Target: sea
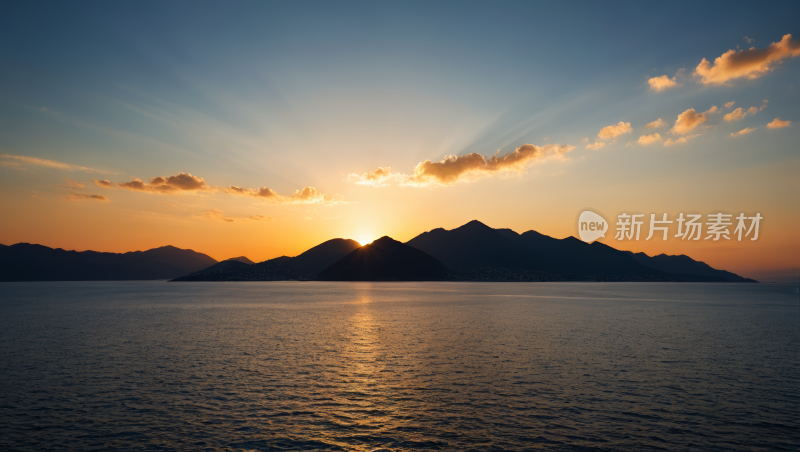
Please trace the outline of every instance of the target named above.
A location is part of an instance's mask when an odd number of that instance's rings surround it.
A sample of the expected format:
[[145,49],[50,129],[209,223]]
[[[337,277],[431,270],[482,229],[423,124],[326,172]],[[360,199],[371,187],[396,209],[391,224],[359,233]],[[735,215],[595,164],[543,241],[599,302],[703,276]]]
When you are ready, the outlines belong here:
[[797,286],[776,284],[698,283],[535,283],[443,282],[410,283],[242,282],[184,283],[146,281],[0,283],[0,451],[206,450],[211,451],[394,451],[417,450],[480,451],[562,450],[567,451],[669,450],[673,451],[800,450],[800,297]]

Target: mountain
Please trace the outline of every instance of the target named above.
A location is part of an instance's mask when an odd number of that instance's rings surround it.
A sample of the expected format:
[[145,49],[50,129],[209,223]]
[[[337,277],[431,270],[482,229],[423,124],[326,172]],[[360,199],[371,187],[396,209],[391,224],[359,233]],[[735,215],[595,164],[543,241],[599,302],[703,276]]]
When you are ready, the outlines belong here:
[[286,273],[294,279],[312,279],[317,276],[320,272],[350,253],[362,246],[354,240],[337,238],[329,240],[318,245],[287,261],[283,266]]
[[218,262],[207,255],[190,250],[168,246],[142,251],[123,253],[110,253],[91,251],[70,251],[50,248],[42,245],[19,243],[14,245],[0,247],[0,281],[76,281],[99,280],[149,280],[170,279],[208,267]]
[[236,261],[251,265],[255,264],[255,262],[244,256],[238,256],[240,257],[236,257],[232,258],[226,260],[228,261]]
[[586,243],[573,237],[556,239],[531,230],[521,234],[509,229],[494,229],[474,219],[463,226],[450,230],[439,228],[421,234],[405,243],[434,257],[461,275],[454,275],[459,279],[484,280],[530,280],[547,281],[570,280],[634,281],[738,281],[738,276],[731,273],[714,270],[710,272],[687,266],[677,267],[647,265],[631,255],[600,242]]
[[295,257],[282,256],[259,263],[250,265],[244,262],[233,260],[224,261],[207,268],[174,279],[174,281],[258,281],[281,280],[310,280],[317,276],[321,271],[359,247],[358,241],[337,238],[329,240],[306,251]]
[[733,282],[758,282],[752,279],[745,278],[730,272],[722,270],[716,270],[703,262],[697,261],[685,255],[673,255],[661,254],[652,257],[642,252],[636,253],[625,251],[630,255],[638,262],[644,265],[657,269],[666,273],[704,276],[721,278],[726,281]]
[[447,278],[449,271],[446,266],[426,253],[385,236],[369,244],[361,247],[353,251],[321,272],[316,279],[323,281],[428,281],[443,280]]
[[520,234],[508,229],[494,229],[474,219],[465,225],[449,231],[441,228],[423,233],[406,243],[411,246],[426,252],[454,270],[464,272],[479,272],[489,269],[500,269],[547,273],[553,276],[561,275],[569,279],[603,276],[625,276],[634,279],[659,279],[662,275],[660,271],[642,265],[626,254],[598,242],[588,244],[572,237],[560,240],[532,231]]

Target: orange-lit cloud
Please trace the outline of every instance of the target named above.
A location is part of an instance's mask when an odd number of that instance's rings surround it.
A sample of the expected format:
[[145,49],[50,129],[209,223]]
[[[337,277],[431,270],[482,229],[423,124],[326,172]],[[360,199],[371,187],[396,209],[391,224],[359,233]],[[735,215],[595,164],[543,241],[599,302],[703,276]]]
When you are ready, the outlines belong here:
[[61,199],[75,201],[89,200],[98,201],[109,201],[109,199],[102,195],[90,194],[76,193],[74,192]]
[[[207,191],[211,189],[206,183],[202,177],[193,176],[189,173],[180,172],[180,174],[166,177],[159,176],[151,178],[146,183],[139,179],[134,177],[128,182],[117,183],[116,185],[121,188],[136,191],[165,194],[172,193],[177,193],[183,191]],[[99,182],[95,181],[96,184],[101,185],[103,181]]]
[[756,79],[773,70],[783,61],[800,55],[800,42],[793,40],[791,34],[785,34],[781,41],[761,49],[752,48],[738,51],[731,49],[715,59],[713,65],[704,57],[693,73],[702,84],[719,85],[726,85],[732,80],[741,78]]
[[746,110],[740,107],[736,109],[725,115],[723,119],[728,122],[733,122],[738,121],[748,116],[753,116],[758,112],[768,107],[766,102],[760,107],[751,107]]
[[63,186],[65,187],[72,188],[85,188],[84,184],[73,180],[68,178],[63,178],[64,182]]
[[499,157],[496,152],[490,159],[479,153],[472,153],[460,156],[450,155],[438,162],[425,161],[418,164],[415,168],[413,174],[405,178],[404,184],[414,186],[451,185],[460,181],[465,181],[482,176],[499,173],[522,172],[530,165],[538,161],[549,159],[566,160],[565,154],[575,149],[575,146],[568,145],[548,144],[540,147],[530,144],[526,144],[512,152]]
[[108,180],[101,180],[93,179],[93,182],[98,186],[106,188],[113,188],[113,183],[112,183]]
[[295,203],[300,204],[331,203],[336,202],[334,198],[328,195],[322,193],[313,187],[308,186],[300,190],[296,190],[294,194],[287,196],[280,195],[275,191],[267,187],[263,187],[258,189],[251,189],[234,186],[228,187],[214,187],[214,188],[230,195],[250,197],[263,201],[276,204],[290,204]]
[[733,107],[735,103],[735,101],[731,101],[724,104],[724,107],[727,109],[729,109]]
[[4,167],[16,169],[21,170],[25,170],[23,169],[21,163],[12,161],[0,161],[0,167]]
[[221,221],[226,223],[230,223],[239,222],[243,220],[264,221],[272,221],[272,218],[260,215],[255,215],[245,218],[230,218],[225,216],[223,211],[219,209],[211,209],[203,212],[198,215],[196,214],[192,216],[198,217],[198,216],[207,220],[216,221]]
[[779,116],[778,118],[776,118],[771,122],[767,124],[767,127],[771,129],[776,129],[785,127],[789,127],[791,125],[791,121],[789,120],[781,120]]
[[217,221],[221,221],[231,223],[233,223],[235,220],[231,218],[225,218],[223,210],[215,209],[202,212],[201,216],[209,220]]
[[690,135],[684,136],[673,140],[672,138],[668,138],[668,139],[664,141],[664,146],[668,147],[671,146],[688,143],[687,142],[691,139],[701,135],[699,134],[694,134]]
[[660,141],[663,139],[659,133],[654,133],[647,135],[641,135],[637,141],[640,145],[646,146]]
[[645,127],[645,128],[650,129],[654,129],[663,127],[667,125],[667,122],[660,118],[656,119],[658,120],[648,123]]
[[656,77],[651,78],[648,80],[648,84],[653,91],[660,92],[668,89],[682,86],[682,84],[677,81],[677,77],[683,73],[683,69],[679,69],[675,75],[671,79],[667,75],[663,75]]
[[349,174],[347,178],[348,182],[353,182],[362,185],[377,187],[386,185],[387,182],[395,176],[391,171],[391,167],[380,167],[372,172],[365,172],[361,174],[353,173]]
[[618,124],[602,128],[598,134],[598,137],[602,139],[610,139],[615,138],[624,134],[630,133],[632,130],[630,122],[619,122]]
[[[27,165],[39,166],[44,167],[69,171],[73,172],[77,171],[99,173],[106,173],[103,171],[77,165],[52,160],[33,157],[13,155],[3,154],[5,155],[0,155],[0,158],[15,160],[17,162],[7,162],[10,163],[17,163]],[[14,165],[6,165],[9,166],[16,166]]]
[[739,137],[750,133],[756,130],[756,129],[757,128],[754,127],[750,128],[746,128],[734,133],[730,133],[731,138],[732,137]]
[[588,144],[584,147],[587,149],[594,150],[598,150],[605,146],[607,144],[606,143],[598,141],[594,141],[596,142]]
[[680,135],[686,135],[707,121],[709,115],[716,113],[720,110],[715,106],[712,106],[710,109],[702,113],[696,113],[695,109],[689,109],[678,115],[676,122],[672,129],[672,133]]

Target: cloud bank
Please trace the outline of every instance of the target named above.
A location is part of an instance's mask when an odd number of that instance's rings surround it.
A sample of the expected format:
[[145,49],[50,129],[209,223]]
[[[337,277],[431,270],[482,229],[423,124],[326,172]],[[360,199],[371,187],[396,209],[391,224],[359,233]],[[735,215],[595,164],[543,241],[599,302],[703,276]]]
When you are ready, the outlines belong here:
[[791,34],[785,34],[781,41],[761,49],[752,48],[738,51],[731,49],[715,59],[713,65],[704,57],[693,73],[701,83],[708,85],[727,85],[730,81],[741,78],[756,79],[777,68],[782,61],[796,57],[800,54],[800,42],[792,39]]

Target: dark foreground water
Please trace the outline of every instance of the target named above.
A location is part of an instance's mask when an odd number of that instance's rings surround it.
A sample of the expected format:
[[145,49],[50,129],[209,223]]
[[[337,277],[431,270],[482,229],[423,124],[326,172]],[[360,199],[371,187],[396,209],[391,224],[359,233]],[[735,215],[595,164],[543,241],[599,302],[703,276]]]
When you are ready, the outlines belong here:
[[227,283],[83,282],[75,283],[0,283],[0,450],[531,450],[800,450],[800,303],[796,287],[758,284],[556,283]]

